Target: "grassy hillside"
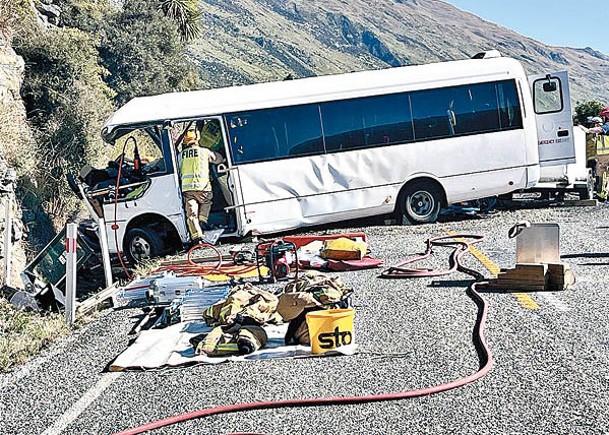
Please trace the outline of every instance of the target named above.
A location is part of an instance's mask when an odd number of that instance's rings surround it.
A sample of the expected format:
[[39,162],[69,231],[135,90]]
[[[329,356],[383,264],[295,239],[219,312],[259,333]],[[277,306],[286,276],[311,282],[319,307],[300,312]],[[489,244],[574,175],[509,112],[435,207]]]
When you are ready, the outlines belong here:
[[379,0],[372,2],[364,0],[295,0],[287,2],[276,0],[245,0],[238,2],[227,0],[201,0],[203,33],[195,41],[190,53],[200,67],[206,85],[213,87],[281,79],[290,73],[298,77],[467,58],[478,52],[490,49],[498,49],[504,54],[520,59],[530,73],[565,70],[570,72],[574,103],[597,98],[609,103],[609,56],[587,48],[580,49],[549,46],[495,24],[490,23],[439,0]]

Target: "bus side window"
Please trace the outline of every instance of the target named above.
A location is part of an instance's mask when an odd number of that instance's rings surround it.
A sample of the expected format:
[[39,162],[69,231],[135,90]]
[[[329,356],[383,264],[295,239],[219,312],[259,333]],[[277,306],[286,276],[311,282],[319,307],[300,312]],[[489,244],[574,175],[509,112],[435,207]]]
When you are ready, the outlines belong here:
[[465,134],[498,131],[500,125],[495,84],[484,83],[467,86],[463,86],[456,88],[456,95],[460,106],[456,116],[459,122],[456,129],[456,134]]
[[319,111],[317,104],[259,110],[235,114],[227,115],[233,162],[240,163],[274,160],[296,155],[322,154],[324,152]]
[[501,129],[522,128],[522,119],[516,84],[514,80],[497,83],[497,95],[499,104],[500,126]]
[[321,110],[324,128],[326,151],[330,152],[352,148],[361,147],[365,145],[364,125],[361,104],[357,104],[362,100],[345,100],[325,103],[321,104]]
[[203,147],[207,148],[224,156],[225,152],[223,140],[219,121],[216,119],[206,119],[196,121],[196,128],[200,134],[199,144]]
[[415,139],[438,138],[449,137],[451,132],[450,119],[447,111],[450,107],[450,103],[453,98],[453,90],[449,88],[445,89],[437,89],[414,92],[410,93],[414,121]]
[[346,149],[353,149],[408,142],[413,141],[412,119],[407,94],[398,94],[347,100],[325,103],[321,105],[322,116],[326,143],[326,150],[329,152]]

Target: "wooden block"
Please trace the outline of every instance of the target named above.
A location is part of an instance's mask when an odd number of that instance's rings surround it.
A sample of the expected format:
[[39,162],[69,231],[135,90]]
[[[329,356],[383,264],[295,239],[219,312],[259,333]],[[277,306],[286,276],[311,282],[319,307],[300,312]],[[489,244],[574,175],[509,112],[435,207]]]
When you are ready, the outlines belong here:
[[504,282],[499,282],[492,280],[484,287],[492,290],[517,291],[544,291],[546,287],[544,285],[524,283],[525,282],[518,283],[510,282],[512,283]]
[[499,289],[509,291],[545,291],[543,290],[557,291],[566,290],[571,288],[575,282],[575,277],[568,263],[561,262],[544,264],[540,263],[520,263],[516,265],[514,269],[503,269],[498,275],[496,279],[490,280],[487,288],[492,289]]
[[534,281],[542,284],[546,281],[547,265],[543,264],[517,264],[515,269],[510,269],[498,275],[498,280],[523,281]]
[[558,290],[567,290],[572,288],[575,282],[575,276],[572,271],[568,263],[549,263],[548,266],[548,289],[553,291]]
[[496,279],[489,281],[488,289],[502,289],[508,291],[541,291],[545,290],[547,279],[547,273],[548,267],[546,264],[534,263],[517,263],[514,269],[502,269]]
[[524,273],[547,273],[548,265],[544,263],[517,263],[514,269],[510,270],[515,270]]
[[520,271],[516,271],[512,273],[499,274],[497,277],[499,279],[503,279],[516,280],[520,279],[527,280],[533,280],[537,279],[541,280],[545,279],[546,273],[542,271],[537,272],[533,273],[521,273]]

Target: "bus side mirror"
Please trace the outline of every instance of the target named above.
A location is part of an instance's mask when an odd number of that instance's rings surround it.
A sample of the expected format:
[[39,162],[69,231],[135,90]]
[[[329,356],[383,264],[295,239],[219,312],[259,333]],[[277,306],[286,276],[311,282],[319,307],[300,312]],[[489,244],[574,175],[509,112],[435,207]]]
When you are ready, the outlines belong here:
[[547,82],[543,84],[543,91],[547,93],[551,92],[555,92],[557,90],[557,86],[556,82],[552,81],[550,75],[547,75],[546,78],[548,80]]

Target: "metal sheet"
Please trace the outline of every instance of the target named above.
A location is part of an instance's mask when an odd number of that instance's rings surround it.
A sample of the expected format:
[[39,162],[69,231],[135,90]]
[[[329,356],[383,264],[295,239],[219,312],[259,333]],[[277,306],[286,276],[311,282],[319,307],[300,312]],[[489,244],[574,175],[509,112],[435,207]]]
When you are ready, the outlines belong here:
[[530,227],[524,228],[517,238],[516,255],[516,263],[553,263],[560,262],[559,235],[559,224],[532,224]]

